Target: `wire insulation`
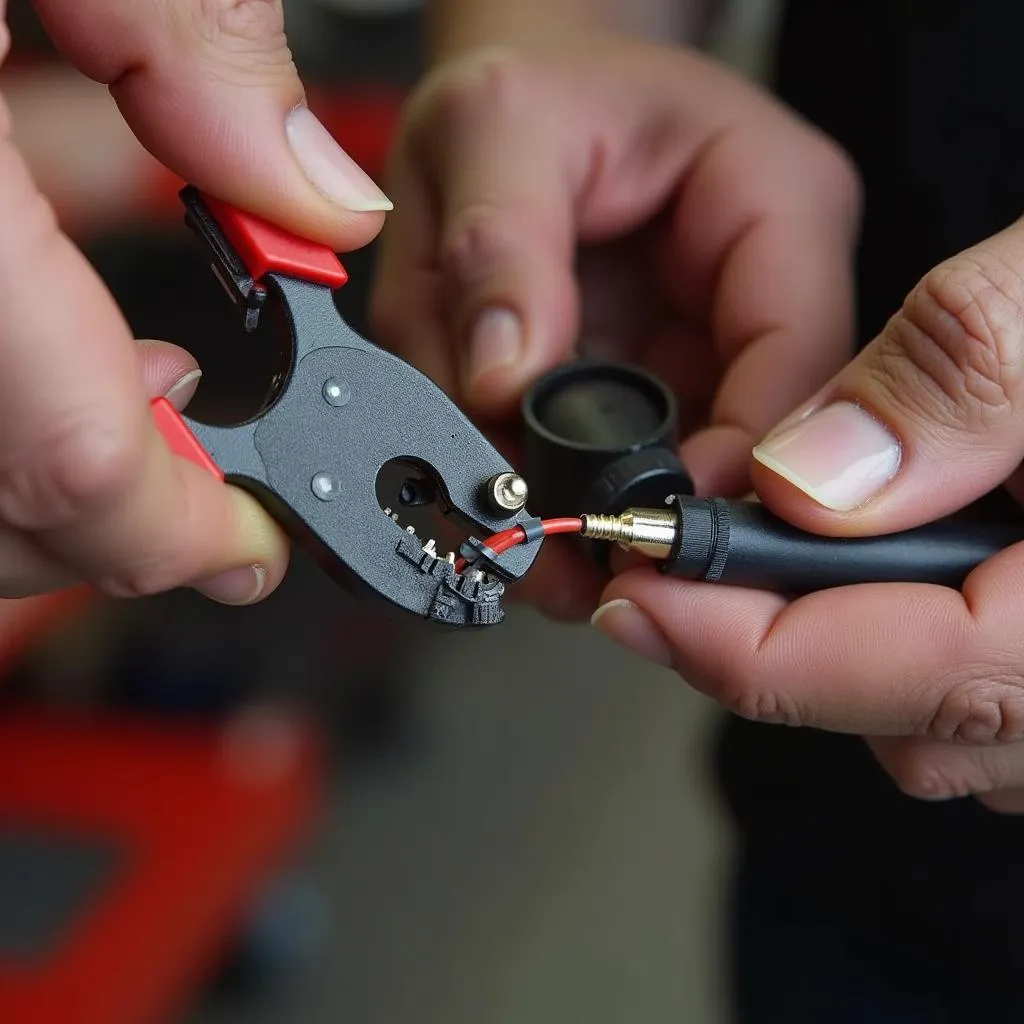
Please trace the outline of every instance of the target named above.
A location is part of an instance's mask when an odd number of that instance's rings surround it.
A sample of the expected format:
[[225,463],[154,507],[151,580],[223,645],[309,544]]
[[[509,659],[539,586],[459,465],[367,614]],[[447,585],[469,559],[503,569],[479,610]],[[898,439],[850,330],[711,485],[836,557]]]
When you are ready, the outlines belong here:
[[[519,525],[487,538],[483,543],[498,556],[527,541],[526,531]],[[545,537],[561,534],[579,534],[583,528],[583,520],[577,516],[544,520],[540,523]],[[469,565],[464,557],[455,563],[455,572],[462,573]]]

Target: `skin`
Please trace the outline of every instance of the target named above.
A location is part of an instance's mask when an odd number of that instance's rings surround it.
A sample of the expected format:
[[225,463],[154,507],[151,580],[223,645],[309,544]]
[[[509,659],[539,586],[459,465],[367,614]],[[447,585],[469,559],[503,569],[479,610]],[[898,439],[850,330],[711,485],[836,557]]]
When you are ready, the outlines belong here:
[[[100,279],[61,229],[16,145],[17,133],[6,104],[0,106],[0,399],[0,597],[24,597],[85,580],[111,596],[134,596],[192,584],[220,600],[242,604],[270,593],[284,575],[288,553],[284,538],[254,501],[169,453],[149,418],[148,398],[166,393],[181,408],[195,389],[197,364],[185,351],[159,342],[137,343]],[[287,140],[286,119],[304,97],[284,36],[281,3],[268,0],[40,0],[35,5],[54,43],[80,72],[107,87],[139,142],[161,163],[202,189],[304,236],[345,251],[367,244],[379,231],[385,214],[335,202],[308,178]],[[0,2],[0,65],[11,44]]]
[[[450,34],[438,27],[437,62],[410,105],[389,183],[397,211],[388,225],[374,309],[384,337],[467,405],[515,457],[516,403],[532,379],[583,350],[642,362],[674,386],[689,417],[681,453],[701,493],[740,497],[752,488],[767,505],[793,523],[826,534],[854,536],[912,527],[953,511],[1003,483],[1022,493],[1016,470],[1024,456],[1024,226],[1016,225],[929,273],[876,341],[853,360],[851,258],[860,214],[856,174],[834,146],[754,87],[692,53],[596,30],[584,17],[525,27],[501,15],[502,5],[472,5],[484,27],[476,38],[449,0]],[[1024,810],[1024,549],[1013,548],[976,570],[961,593],[936,587],[888,585],[845,588],[792,601],[773,594],[665,580],[647,566],[620,565],[612,580],[550,541],[520,593],[553,616],[573,618],[593,612],[599,628],[745,717],[863,735],[903,791],[926,800],[973,794],[997,811]],[[874,493],[843,512],[830,508],[752,452],[763,439],[841,398],[867,410],[896,443],[897,465]],[[518,324],[519,347],[504,365],[483,369],[472,352],[481,316],[502,309],[506,356],[511,322]]]

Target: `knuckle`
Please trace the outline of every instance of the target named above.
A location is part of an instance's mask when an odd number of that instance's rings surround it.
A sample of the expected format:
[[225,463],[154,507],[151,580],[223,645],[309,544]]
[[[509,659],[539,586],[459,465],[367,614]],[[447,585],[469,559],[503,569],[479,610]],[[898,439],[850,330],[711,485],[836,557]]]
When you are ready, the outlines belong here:
[[925,733],[944,742],[959,741],[974,744],[1012,743],[1024,739],[1024,678],[1020,671],[979,666],[960,670],[968,676],[948,687],[934,714],[927,723]]
[[[265,71],[273,69],[286,70],[290,73],[293,66],[291,53],[286,36],[282,0],[201,0],[192,9],[195,20],[188,30],[202,40],[218,57],[218,65],[232,67],[240,71]],[[190,5],[180,5],[183,10]]]
[[481,116],[491,120],[517,115],[536,116],[536,111],[531,101],[536,70],[527,57],[511,49],[495,47],[479,51],[451,66],[449,70],[434,81],[423,94],[423,101],[431,111],[431,122],[448,125],[456,130],[471,128]]
[[477,202],[458,211],[447,228],[439,248],[438,263],[442,273],[464,285],[489,278],[515,246],[508,219],[498,207],[486,202]]
[[17,529],[39,530],[57,528],[71,523],[82,515],[112,502],[129,486],[137,470],[141,454],[116,424],[95,420],[89,423],[68,421],[61,429],[52,432],[30,448],[19,451],[17,458],[0,466],[0,517]]
[[795,703],[779,691],[735,685],[727,686],[721,696],[721,701],[729,711],[741,718],[754,722],[800,727],[803,723],[803,717]]
[[283,31],[284,18],[282,0],[201,0],[200,9],[208,23],[214,26],[226,36],[260,42],[270,34]]
[[982,433],[1005,423],[1020,405],[1024,364],[1024,279],[1008,265],[984,253],[969,257],[963,255],[929,272],[910,293],[902,308],[882,332],[872,365],[879,383],[913,415],[944,427]]
[[887,769],[896,786],[906,795],[914,799],[929,801],[959,799],[970,795],[974,788],[962,772],[945,758],[936,756],[935,752],[924,747],[908,746],[903,749],[899,755],[888,764]]

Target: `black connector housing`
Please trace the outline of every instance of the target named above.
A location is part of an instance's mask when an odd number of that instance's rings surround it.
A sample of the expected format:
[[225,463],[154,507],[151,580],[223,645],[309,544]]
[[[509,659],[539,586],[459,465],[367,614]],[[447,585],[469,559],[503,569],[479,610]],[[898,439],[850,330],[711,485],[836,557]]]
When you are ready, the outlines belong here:
[[[524,474],[529,483],[531,507],[536,514],[547,516],[588,514],[617,515],[630,507],[662,506],[671,494],[693,494],[693,483],[678,457],[678,410],[675,396],[660,380],[640,368],[624,364],[581,361],[561,366],[537,381],[524,397],[522,408],[524,424]],[[586,541],[598,562],[605,565],[609,552],[608,545]]]

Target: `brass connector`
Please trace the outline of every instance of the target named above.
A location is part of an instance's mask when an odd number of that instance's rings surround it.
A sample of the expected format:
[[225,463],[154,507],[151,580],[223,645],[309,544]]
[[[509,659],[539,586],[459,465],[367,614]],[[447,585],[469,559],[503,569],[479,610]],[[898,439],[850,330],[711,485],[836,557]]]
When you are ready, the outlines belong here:
[[584,515],[582,536],[590,539],[616,543],[624,550],[637,552],[654,559],[664,559],[670,555],[678,533],[680,522],[678,513],[669,509],[630,508],[618,515]]

